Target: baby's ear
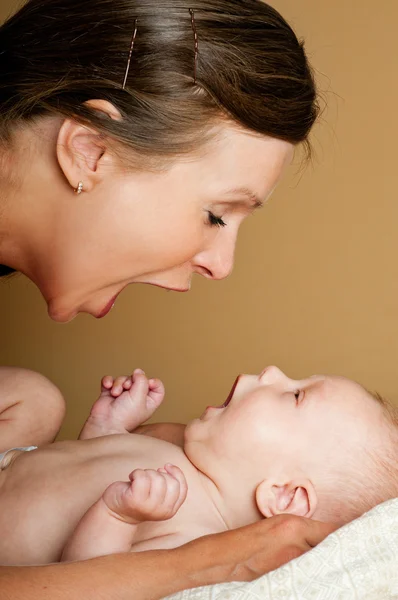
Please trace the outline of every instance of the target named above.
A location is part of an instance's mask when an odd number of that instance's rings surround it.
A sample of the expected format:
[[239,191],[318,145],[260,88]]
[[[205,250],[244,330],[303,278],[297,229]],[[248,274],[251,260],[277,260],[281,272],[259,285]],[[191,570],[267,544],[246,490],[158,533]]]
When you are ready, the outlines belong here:
[[276,484],[271,481],[267,480],[262,481],[257,487],[256,492],[256,501],[258,509],[264,517],[268,518],[280,514],[291,514],[311,518],[315,511],[317,504],[317,496],[313,485],[307,478],[299,481],[291,481],[286,483]]

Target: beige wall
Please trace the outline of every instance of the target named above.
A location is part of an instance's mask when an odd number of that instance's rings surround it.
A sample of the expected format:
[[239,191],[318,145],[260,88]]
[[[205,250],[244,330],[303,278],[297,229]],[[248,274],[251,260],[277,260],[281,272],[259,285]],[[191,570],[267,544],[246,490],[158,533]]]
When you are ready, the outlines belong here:
[[[382,2],[383,10],[375,10],[373,1],[274,0],[274,4],[305,38],[315,68],[322,73],[319,84],[326,91],[329,107],[313,137],[317,152],[315,164],[303,173],[293,171],[262,212],[245,224],[240,237],[235,272],[226,282],[212,283],[197,279],[190,295],[178,295],[147,287],[132,286],[123,294],[112,314],[100,323],[84,315],[67,325],[56,325],[47,318],[44,303],[35,287],[22,277],[0,286],[1,336],[0,363],[26,366],[43,372],[58,384],[68,400],[69,412],[62,435],[74,437],[97,393],[101,376],[106,373],[121,374],[141,365],[151,376],[161,376],[167,385],[167,400],[156,419],[185,420],[198,413],[204,404],[223,401],[237,372],[256,372],[268,364],[277,364],[294,377],[323,372],[343,373],[398,401],[398,240],[397,163],[398,102],[396,28],[398,5],[390,0]],[[1,0],[1,17],[7,13],[7,1]]]

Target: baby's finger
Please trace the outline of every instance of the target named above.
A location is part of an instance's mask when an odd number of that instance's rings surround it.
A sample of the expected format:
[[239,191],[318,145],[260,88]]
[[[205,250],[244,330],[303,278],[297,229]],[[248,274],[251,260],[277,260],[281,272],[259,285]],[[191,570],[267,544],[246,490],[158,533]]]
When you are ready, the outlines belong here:
[[149,391],[155,394],[158,393],[164,393],[164,386],[163,382],[159,379],[155,378],[151,378],[149,381]]
[[133,382],[134,380],[135,375],[145,375],[144,369],[143,371],[141,368],[136,368],[133,372],[132,377]]
[[113,382],[114,380],[112,376],[110,376],[106,375],[108,376],[104,376],[101,381],[101,391],[110,390],[108,389],[112,388]]
[[174,510],[177,511],[183,503],[187,497],[188,487],[186,479],[184,474],[180,468],[175,465],[168,463],[164,465],[164,470],[175,479],[179,482],[179,494],[174,506]]
[[132,382],[131,377],[128,377],[124,383],[123,385],[123,389],[125,390],[129,390],[131,388],[132,384]]
[[131,393],[137,394],[138,398],[144,401],[148,393],[149,384],[146,376],[144,372],[140,369],[136,369],[133,374],[132,379]]
[[165,390],[163,382],[159,379],[150,379],[148,383],[149,383],[149,387],[148,396],[153,405],[154,408],[156,408],[160,405],[164,398],[165,394]]
[[152,473],[152,484],[149,499],[151,505],[158,518],[163,519],[170,519],[175,513],[175,506],[178,501],[180,494],[180,485],[176,478],[170,475],[164,470],[158,468],[158,471]]
[[149,497],[151,489],[151,479],[146,470],[140,469],[136,469],[130,473],[129,478],[132,483],[132,488],[135,498],[137,502],[146,502]]
[[131,379],[127,376],[120,376],[115,379],[111,390],[111,394],[114,396],[118,396],[119,395],[123,392],[123,388],[126,381],[126,380]]
[[151,487],[149,495],[149,501],[153,507],[153,509],[160,507],[163,503],[166,497],[168,490],[168,485],[167,478],[169,477],[167,474],[165,475],[154,470],[148,470],[147,473],[151,480]]

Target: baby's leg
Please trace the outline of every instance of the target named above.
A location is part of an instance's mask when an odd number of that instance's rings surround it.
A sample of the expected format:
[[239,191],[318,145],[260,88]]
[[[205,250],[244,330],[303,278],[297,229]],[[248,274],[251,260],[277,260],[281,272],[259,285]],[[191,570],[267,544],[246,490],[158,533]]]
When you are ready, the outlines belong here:
[[63,397],[57,387],[46,378],[38,373],[26,369],[11,367],[0,367],[0,452],[4,452],[10,448],[17,446],[21,447],[34,445],[39,446],[53,441],[60,429],[65,412],[65,405]]
[[80,434],[79,439],[83,440],[107,435],[132,432],[143,423],[149,419],[164,399],[164,387],[161,381],[156,379],[147,379],[144,372],[140,369],[136,369],[132,376],[124,376],[114,379],[108,376],[103,378],[101,384],[101,394],[93,406],[89,416]]
[[130,551],[135,542],[137,527],[140,523],[150,521],[163,521],[172,518],[177,512],[185,500],[187,493],[187,484],[184,475],[180,469],[173,465],[166,465],[156,471],[149,469],[145,470],[137,469],[129,475],[130,482],[115,482],[106,489],[103,495],[87,512],[78,525],[64,549],[61,560],[66,561],[83,560],[104,555]]

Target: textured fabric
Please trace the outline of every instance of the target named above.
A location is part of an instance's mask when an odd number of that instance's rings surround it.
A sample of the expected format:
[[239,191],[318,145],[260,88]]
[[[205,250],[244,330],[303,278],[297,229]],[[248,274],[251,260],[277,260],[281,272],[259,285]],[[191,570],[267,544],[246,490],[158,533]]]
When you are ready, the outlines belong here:
[[389,600],[398,599],[398,499],[394,499],[378,506],[358,519],[335,532],[317,547],[280,568],[249,583],[228,583],[187,590],[167,598],[171,600]]

